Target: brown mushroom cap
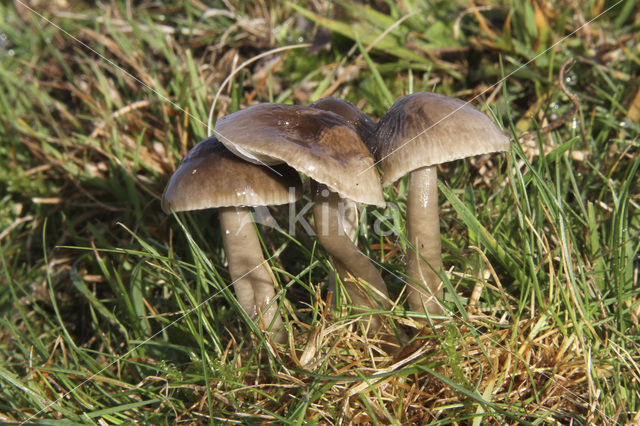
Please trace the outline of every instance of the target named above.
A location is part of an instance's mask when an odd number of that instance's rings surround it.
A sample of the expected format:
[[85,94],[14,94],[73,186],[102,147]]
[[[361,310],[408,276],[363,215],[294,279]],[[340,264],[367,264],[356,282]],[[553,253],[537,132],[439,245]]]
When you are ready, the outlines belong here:
[[365,143],[373,134],[376,128],[376,123],[366,114],[352,103],[344,100],[332,97],[324,97],[311,104],[311,107],[336,113],[355,128],[360,137]]
[[[296,201],[302,193],[300,179],[296,171],[284,164],[270,168],[249,163],[235,156],[214,137],[203,140],[191,149],[169,181],[162,198],[162,208],[165,212],[193,210],[220,207],[278,205]],[[290,191],[289,187],[294,187],[296,191]]]
[[500,131],[490,118],[465,101],[438,94],[421,92],[404,97],[397,101],[379,122],[377,130],[370,142],[370,148],[381,165],[384,175],[382,180],[383,186],[388,186],[409,172],[420,168],[476,155],[509,150],[509,138]]
[[216,123],[214,133],[227,148],[248,161],[270,165],[285,163],[318,182],[325,184],[331,190],[338,193],[341,197],[364,203],[384,206],[384,200],[381,188],[379,175],[373,166],[373,158],[354,128],[338,115],[332,112],[309,107],[278,104],[259,104],[220,118]]

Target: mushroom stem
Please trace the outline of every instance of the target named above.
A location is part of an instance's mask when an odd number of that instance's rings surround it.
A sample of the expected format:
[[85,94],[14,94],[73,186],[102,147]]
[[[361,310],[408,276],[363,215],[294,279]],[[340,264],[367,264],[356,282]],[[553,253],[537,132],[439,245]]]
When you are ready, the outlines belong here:
[[359,219],[359,215],[357,203],[349,199],[342,198],[340,202],[344,203],[340,212],[342,220],[343,227],[345,234],[349,237],[351,241],[355,243],[358,231]]
[[414,248],[408,248],[406,271],[407,276],[415,282],[409,284],[408,297],[410,308],[414,311],[438,314],[445,313],[438,299],[442,299],[443,295],[442,283],[436,272],[442,268],[438,202],[437,173],[436,165],[421,168],[411,172],[409,191],[407,201],[407,239]]
[[[331,256],[339,276],[351,299],[354,304],[362,307],[390,309],[391,305],[386,285],[378,271],[367,257],[359,250],[350,237],[346,234],[342,216],[341,199],[337,193],[329,191],[325,185],[318,184],[314,198],[314,212],[315,228],[318,240]],[[371,285],[379,294],[374,294],[373,300],[368,292],[348,278],[349,274]],[[371,326],[374,331],[380,328],[380,320],[376,317],[371,317]]]
[[[271,329],[273,338],[278,342],[283,342],[286,336],[282,327],[282,320],[277,313],[277,304],[271,302],[275,297],[275,291],[271,275],[267,264],[264,259],[260,244],[249,209],[245,207],[225,207],[220,209],[219,214],[225,251],[227,256],[229,273],[232,280],[237,300],[253,321],[258,317],[258,309],[262,309],[262,318],[264,322],[264,328]],[[270,303],[270,307],[264,310]]]

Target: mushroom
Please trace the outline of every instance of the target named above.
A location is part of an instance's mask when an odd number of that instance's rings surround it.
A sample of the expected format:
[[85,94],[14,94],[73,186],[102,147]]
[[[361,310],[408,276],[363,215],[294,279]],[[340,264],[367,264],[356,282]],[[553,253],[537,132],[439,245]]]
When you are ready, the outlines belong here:
[[265,330],[270,330],[276,341],[282,342],[285,337],[281,319],[277,312],[272,274],[264,258],[251,215],[248,207],[275,205],[295,202],[301,193],[301,181],[295,170],[283,165],[270,168],[249,163],[232,154],[214,136],[204,140],[191,149],[171,178],[162,196],[162,207],[165,212],[218,208],[224,247],[227,258],[229,272],[238,302],[252,320],[257,320],[260,315],[264,322],[260,324]]
[[370,147],[383,171],[382,187],[390,185],[407,173],[411,172],[407,206],[407,240],[413,248],[407,256],[406,275],[418,285],[410,284],[407,293],[411,310],[437,314],[445,312],[438,299],[442,299],[443,289],[438,273],[442,266],[438,206],[437,175],[437,164],[477,155],[509,150],[509,140],[490,119],[467,102],[438,94],[421,92],[399,99],[379,122],[374,136],[370,141]]
[[318,100],[311,104],[312,109],[313,108],[330,111],[340,116],[348,123],[352,125],[362,140],[363,141],[367,141],[374,134],[376,127],[376,123],[366,114],[355,105],[347,101],[332,97],[326,97]]
[[[332,97],[326,97],[318,100],[311,104],[311,107],[335,113],[340,116],[355,129],[362,141],[367,141],[373,134],[377,124],[366,114],[352,103],[344,100]],[[348,199],[341,200],[344,213],[342,216],[345,233],[354,241],[357,233],[358,221],[358,209],[356,203]]]
[[[315,182],[314,199],[314,217],[316,232],[319,240],[338,265],[337,271],[355,305],[373,308],[383,307],[387,309],[391,306],[386,285],[374,265],[357,247],[344,231],[344,225],[340,223],[340,198],[357,202],[385,206],[379,176],[374,167],[372,156],[352,126],[337,114],[316,108],[278,104],[259,104],[220,118],[216,123],[214,133],[226,147],[246,160],[271,165],[285,163],[311,178]],[[369,284],[373,291],[369,293],[363,292],[362,288],[349,280],[349,274]],[[381,324],[378,318],[371,318],[372,329],[377,330]]]

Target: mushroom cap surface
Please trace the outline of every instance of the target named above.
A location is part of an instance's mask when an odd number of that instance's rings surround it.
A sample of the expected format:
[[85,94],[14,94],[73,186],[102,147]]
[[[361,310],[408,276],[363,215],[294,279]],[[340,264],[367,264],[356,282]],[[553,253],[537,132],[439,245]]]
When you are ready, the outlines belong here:
[[332,97],[326,97],[318,100],[311,104],[311,107],[336,113],[353,126],[360,137],[365,143],[373,134],[376,128],[376,123],[365,113],[352,103],[344,100]]
[[258,206],[277,205],[296,201],[302,193],[302,184],[296,171],[285,165],[275,166],[271,169],[246,162],[232,153],[213,136],[200,142],[190,150],[172,176],[162,196],[162,208],[167,214],[171,211],[183,211],[222,207]]
[[276,164],[285,163],[318,182],[322,183],[342,197],[358,202],[385,206],[379,174],[374,166],[373,157],[353,127],[340,116],[332,112],[311,107],[266,103],[249,107],[218,119],[215,126],[214,133],[224,145],[237,155],[247,160],[260,164]]
[[465,101],[434,93],[420,92],[399,99],[379,122],[375,134],[369,141],[369,146],[375,157],[380,162],[384,175],[382,179],[383,186],[388,186],[406,174],[417,169],[476,155],[509,150],[509,139],[488,116],[481,112]]

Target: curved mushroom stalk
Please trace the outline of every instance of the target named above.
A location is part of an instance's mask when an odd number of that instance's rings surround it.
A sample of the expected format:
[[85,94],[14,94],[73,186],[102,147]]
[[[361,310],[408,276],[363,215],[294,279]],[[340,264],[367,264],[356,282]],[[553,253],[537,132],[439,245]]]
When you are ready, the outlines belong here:
[[347,199],[342,198],[340,201],[340,216],[342,220],[343,228],[345,234],[349,237],[352,242],[356,243],[358,231],[359,221],[359,216],[358,205],[354,201]]
[[[325,185],[317,184],[314,196],[314,225],[318,240],[331,256],[339,276],[353,304],[358,306],[376,309],[378,308],[389,309],[391,304],[386,284],[373,264],[357,247],[350,236],[345,233],[345,225],[342,218],[344,210],[341,206],[341,199],[337,193],[328,190]],[[373,333],[381,328],[381,319],[377,316],[370,316],[370,326]],[[371,287],[368,291],[360,285],[353,282],[353,278],[359,279]]]
[[408,282],[408,299],[410,307],[413,311],[443,314],[444,310],[439,300],[443,298],[443,289],[442,282],[436,272],[442,268],[438,205],[437,168],[433,166],[417,169],[411,173],[409,191],[407,202],[407,238],[413,248],[408,246],[406,272],[408,277],[416,282]]
[[220,209],[219,214],[223,238],[223,242],[228,262],[228,268],[238,302],[251,318],[255,320],[259,318],[258,310],[260,310],[265,329],[270,330],[275,341],[282,343],[286,338],[281,317],[277,314],[277,304],[272,302],[275,297],[275,292],[273,282],[263,255],[259,240],[255,230],[249,209],[244,207],[226,207]]

